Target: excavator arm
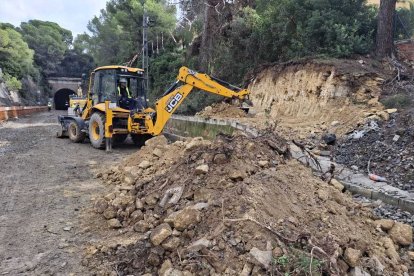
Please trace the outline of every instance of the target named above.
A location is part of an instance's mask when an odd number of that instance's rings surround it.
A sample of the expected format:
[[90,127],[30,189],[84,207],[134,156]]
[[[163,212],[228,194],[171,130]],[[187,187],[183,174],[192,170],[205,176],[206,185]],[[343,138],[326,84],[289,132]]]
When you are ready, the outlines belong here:
[[221,80],[211,77],[206,74],[196,72],[186,67],[181,67],[176,81],[155,104],[156,116],[155,124],[149,114],[145,117],[146,127],[151,135],[157,135],[161,133],[165,125],[171,116],[182,103],[187,96],[192,92],[194,88],[229,98],[238,99],[242,102],[248,100],[249,92],[248,90],[239,88],[232,85]]

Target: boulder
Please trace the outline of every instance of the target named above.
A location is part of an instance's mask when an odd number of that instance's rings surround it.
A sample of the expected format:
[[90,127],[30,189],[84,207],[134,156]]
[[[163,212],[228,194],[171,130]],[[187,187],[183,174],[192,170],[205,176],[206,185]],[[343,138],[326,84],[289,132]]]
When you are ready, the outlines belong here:
[[139,168],[146,169],[152,166],[152,165],[149,161],[145,160],[141,162],[138,166]]
[[101,214],[106,210],[108,206],[108,202],[103,198],[98,199],[95,203],[94,208],[96,212]]
[[117,213],[117,212],[114,207],[111,206],[109,207],[103,212],[103,216],[107,219],[112,219],[116,217]]
[[344,189],[344,185],[340,182],[337,180],[333,178],[334,179],[331,179],[330,183],[333,187],[342,192]]
[[347,248],[345,251],[344,255],[344,259],[347,264],[351,267],[355,267],[354,268],[358,265],[359,260],[361,256],[361,252],[362,251],[351,248]]
[[146,232],[151,228],[149,224],[149,223],[144,220],[141,220],[137,222],[133,227],[134,231],[141,233],[145,233]]
[[162,244],[162,247],[166,250],[173,251],[177,249],[180,246],[181,242],[180,238],[176,237],[169,237],[169,238],[165,240]]
[[376,226],[376,227],[380,227],[383,231],[388,231],[394,226],[395,222],[395,221],[388,219],[381,219],[374,222]]
[[253,259],[254,263],[255,263],[261,266],[266,269],[268,269],[270,266],[272,259],[272,251],[262,251],[255,247],[253,247],[250,251],[249,253],[250,255]]
[[118,219],[114,218],[109,220],[108,219],[108,224],[110,228],[121,228],[122,226],[122,225]]
[[167,238],[172,234],[172,230],[169,224],[168,223],[164,223],[159,225],[151,232],[150,238],[151,242],[155,245],[159,245]]
[[195,173],[196,175],[200,175],[208,173],[209,169],[209,166],[206,164],[202,164],[204,165],[201,165],[197,167],[196,166]]
[[411,226],[409,225],[398,222],[396,222],[389,232],[389,235],[394,242],[400,245],[405,246],[409,246],[412,242],[413,244],[413,231]]
[[166,137],[163,135],[158,135],[160,136],[156,136],[150,139],[145,142],[145,146],[153,147],[158,146],[163,146],[168,145],[168,141]]
[[184,230],[189,227],[189,226],[198,222],[201,220],[201,216],[200,211],[193,209],[188,208],[177,212],[173,213],[168,217],[165,220],[165,222],[173,223],[172,224],[176,229],[180,231]]

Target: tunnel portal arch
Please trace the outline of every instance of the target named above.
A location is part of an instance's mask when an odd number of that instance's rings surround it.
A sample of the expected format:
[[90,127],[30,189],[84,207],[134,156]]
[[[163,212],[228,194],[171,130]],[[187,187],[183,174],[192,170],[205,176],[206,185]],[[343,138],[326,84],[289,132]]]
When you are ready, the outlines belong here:
[[60,110],[65,110],[68,108],[69,102],[69,97],[70,95],[74,95],[76,94],[75,91],[72,90],[67,88],[64,88],[57,91],[54,96],[54,101],[55,109]]

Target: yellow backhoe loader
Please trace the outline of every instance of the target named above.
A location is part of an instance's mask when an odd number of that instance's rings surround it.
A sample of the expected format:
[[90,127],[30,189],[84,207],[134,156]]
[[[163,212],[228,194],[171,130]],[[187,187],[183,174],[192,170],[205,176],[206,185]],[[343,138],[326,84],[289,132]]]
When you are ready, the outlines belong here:
[[[109,151],[112,147],[112,143],[122,143],[130,134],[134,144],[141,146],[146,140],[161,133],[165,125],[171,116],[184,100],[195,88],[204,91],[236,100],[241,106],[244,102],[250,105],[248,90],[239,88],[228,83],[205,74],[196,72],[185,67],[180,68],[177,80],[156,102],[154,108],[148,107],[146,96],[143,86],[143,70],[122,66],[104,66],[96,69],[91,73],[88,93],[85,101],[78,102],[72,115],[58,116],[61,127],[57,134],[58,137],[69,137],[72,142],[81,143],[88,136],[92,146],[96,148],[105,148]],[[122,88],[124,93],[120,94]]]

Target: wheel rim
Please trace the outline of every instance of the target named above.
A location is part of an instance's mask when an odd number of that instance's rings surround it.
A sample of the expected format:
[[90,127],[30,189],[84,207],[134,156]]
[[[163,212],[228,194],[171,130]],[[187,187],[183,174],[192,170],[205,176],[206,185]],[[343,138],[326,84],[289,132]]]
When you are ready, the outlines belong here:
[[99,140],[100,136],[100,128],[98,122],[94,121],[92,124],[92,137],[94,141]]
[[72,124],[70,127],[70,130],[73,136],[76,136],[77,135],[76,126]]

